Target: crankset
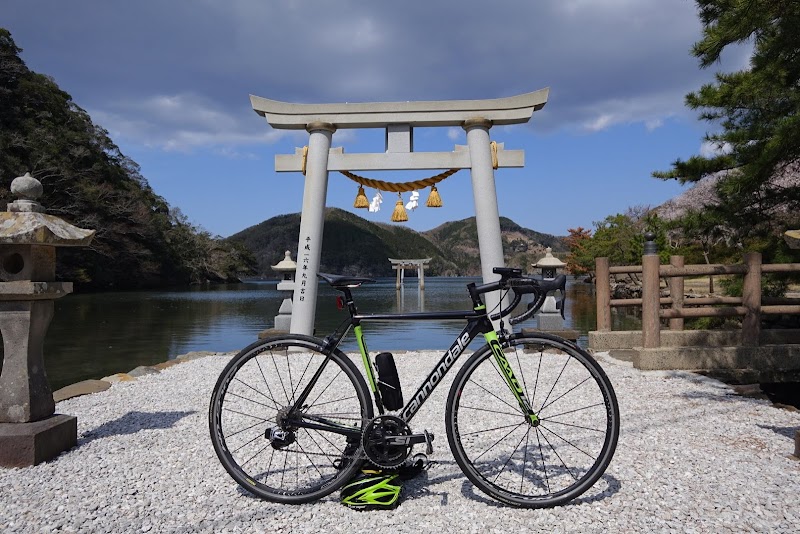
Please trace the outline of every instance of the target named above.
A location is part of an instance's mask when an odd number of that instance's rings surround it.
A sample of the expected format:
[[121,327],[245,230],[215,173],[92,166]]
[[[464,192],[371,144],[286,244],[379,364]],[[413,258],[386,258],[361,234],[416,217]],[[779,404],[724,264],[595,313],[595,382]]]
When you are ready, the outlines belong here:
[[412,434],[410,427],[405,421],[395,415],[381,415],[374,418],[365,426],[362,436],[362,446],[367,459],[376,466],[389,469],[398,467],[406,461],[414,444],[425,443],[427,454],[432,454],[432,443],[434,435],[425,430],[422,434]]

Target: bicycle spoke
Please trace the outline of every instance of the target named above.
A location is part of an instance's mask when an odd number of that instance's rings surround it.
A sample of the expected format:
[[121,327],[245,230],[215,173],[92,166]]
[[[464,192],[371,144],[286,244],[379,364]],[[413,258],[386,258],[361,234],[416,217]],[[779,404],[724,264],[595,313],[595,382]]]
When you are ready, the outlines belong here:
[[237,431],[227,435],[228,439],[236,435],[262,424],[261,422],[257,422],[252,425],[249,426]]
[[[525,423],[521,423],[517,425],[510,431],[499,439],[487,449],[482,453],[473,460],[477,462],[481,457],[492,449],[517,429]],[[501,428],[507,428],[506,426]]]
[[580,411],[589,409],[600,406],[604,406],[604,402],[600,402],[595,404],[571,410],[554,415],[548,416],[545,420],[552,421],[556,417],[558,417],[572,413]]
[[530,401],[530,405],[534,407],[534,403],[540,374],[542,360],[543,354],[543,346],[539,353],[539,358],[537,370],[536,377],[534,384],[534,391]]
[[498,430],[502,430],[508,428],[513,427],[515,428],[528,423],[523,421],[524,422],[514,424],[510,424],[472,432],[462,434],[462,436],[470,436]]
[[549,477],[547,471],[546,461],[543,453],[540,436],[538,430],[536,433],[538,446],[542,463],[542,467],[545,474],[545,479],[548,493],[552,492],[551,491],[549,480]]
[[521,437],[519,441],[506,460],[501,469],[495,477],[493,482],[496,482],[505,469],[507,467],[513,456],[519,448],[521,444],[523,439],[527,436],[531,429],[528,429],[525,434]]
[[596,458],[579,447],[559,434],[555,432],[551,429],[544,426],[540,426],[541,430],[546,430],[563,441],[582,453],[590,458],[594,461]]
[[528,447],[529,441],[530,431],[528,431],[525,436],[526,440],[524,451],[523,463],[523,467],[522,472],[520,484],[520,494],[522,491],[523,485],[525,477],[526,463],[527,465]]
[[291,368],[292,368],[290,360],[287,353],[287,369],[289,380],[289,390],[291,393],[288,400],[288,405],[294,405],[294,395],[295,391],[293,385]]
[[579,387],[586,382],[592,378],[589,376],[575,386],[574,386],[564,393],[544,406],[540,407],[539,413],[540,413],[553,404],[565,396]]
[[317,407],[323,406],[327,404],[342,402],[354,399],[358,399],[357,398],[356,396],[349,396],[351,397],[335,399],[330,401],[323,402],[318,404],[312,404],[308,406],[308,408]]
[[253,438],[249,441],[246,442],[237,448],[231,451],[231,452],[235,453],[237,452],[246,446],[263,437],[263,434],[259,433]]
[[253,418],[258,419],[263,422],[274,422],[273,420],[264,418],[245,413],[230,409],[231,408],[223,408],[223,411],[231,412],[240,415]]
[[[544,405],[546,404],[550,396],[554,390],[563,373],[570,361],[569,357],[565,362],[558,376],[553,383],[553,384],[544,401],[543,404]],[[542,410],[537,410],[540,411]]]
[[574,475],[561,457],[556,449],[548,439],[546,435],[537,428],[537,433],[543,438],[555,455],[559,460],[565,469],[573,478],[576,482],[578,479],[578,477]]
[[272,409],[277,409],[277,406],[270,406],[266,404],[262,403],[235,393],[229,392],[229,394],[233,396],[253,403],[262,406]]
[[259,358],[262,354],[256,354],[253,358],[257,366],[267,388],[269,395],[270,400],[272,400],[276,405],[281,406],[274,398],[275,396],[272,392],[266,377],[264,373],[260,363]]
[[309,405],[310,406],[314,406],[317,401],[321,396],[325,394],[325,393],[331,385],[341,374],[341,370],[339,370],[339,371],[330,381],[317,396]]
[[258,394],[264,397],[275,404],[274,408],[279,408],[279,403],[275,399],[270,396],[266,395],[262,392],[250,385],[240,379],[237,377],[233,379],[246,387],[252,390]]
[[464,409],[468,409],[485,412],[512,416],[513,417],[517,417],[521,414],[519,412],[515,413],[502,412],[500,411],[487,409],[485,408],[480,408],[471,406],[461,405],[460,408]]
[[258,451],[246,461],[241,465],[243,466],[247,465],[252,459],[253,459],[269,447],[270,447],[270,444],[268,444]]
[[571,427],[576,428],[587,430],[600,433],[604,433],[606,429],[597,429],[584,426],[556,421],[549,419],[541,419],[542,423],[553,423]]
[[[288,394],[283,381],[282,374],[278,369],[276,359],[273,353],[272,357],[273,365],[275,368],[275,372],[278,377],[281,387],[287,400],[287,404],[291,403],[289,394]],[[287,366],[289,365],[288,358],[288,351],[287,354]]]
[[[495,394],[476,382],[470,379],[470,382],[481,388],[485,392],[518,413],[521,413],[519,406],[514,406],[510,404],[496,395]],[[506,384],[505,380],[502,384]]]
[[[300,377],[297,382],[297,387],[292,392],[292,398],[295,399],[295,395],[299,389],[308,370],[312,362],[312,358],[308,358],[306,364]],[[294,404],[294,402],[291,403]]]

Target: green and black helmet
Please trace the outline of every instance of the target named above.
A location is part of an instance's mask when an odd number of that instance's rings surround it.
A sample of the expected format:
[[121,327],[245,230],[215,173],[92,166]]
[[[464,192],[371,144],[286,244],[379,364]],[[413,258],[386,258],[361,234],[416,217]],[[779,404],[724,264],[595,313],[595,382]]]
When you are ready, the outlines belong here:
[[399,504],[402,487],[398,473],[387,473],[377,470],[362,470],[362,472],[354,478],[341,489],[341,503],[351,508],[360,510],[393,509]]

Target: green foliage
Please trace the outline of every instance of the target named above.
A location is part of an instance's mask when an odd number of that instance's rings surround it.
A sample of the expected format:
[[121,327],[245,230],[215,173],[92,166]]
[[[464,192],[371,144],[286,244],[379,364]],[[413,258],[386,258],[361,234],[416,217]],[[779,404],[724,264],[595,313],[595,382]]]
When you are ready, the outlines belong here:
[[784,173],[797,174],[800,170],[800,31],[800,3],[795,0],[698,0],[699,15],[704,26],[702,39],[691,49],[703,69],[717,62],[725,49],[734,44],[752,43],[754,48],[749,67],[737,72],[716,74],[716,81],[687,96],[685,101],[689,107],[700,111],[700,117],[710,122],[716,131],[707,134],[706,140],[724,150],[711,157],[696,156],[686,160],[676,160],[671,171],[653,173],[660,178],[694,181],[718,171],[727,171],[717,185],[720,204],[694,217],[707,230],[723,224],[733,231],[740,242],[751,236],[776,235],[788,226],[797,224],[800,205],[800,187],[775,180]]
[[644,233],[653,232],[656,237],[655,241],[662,263],[668,262],[670,254],[675,253],[667,240],[666,225],[650,208],[640,206],[629,209],[627,213],[608,216],[603,221],[595,222],[595,229],[593,235],[586,229],[570,230],[571,236],[567,239],[570,246],[570,253],[567,264],[573,264],[572,273],[594,272],[596,257],[608,257],[611,265],[639,265],[644,251]]
[[[48,213],[61,217],[78,226],[98,230],[89,249],[61,249],[58,254],[58,276],[89,289],[122,289],[184,284],[235,276],[234,271],[247,269],[247,256],[240,250],[233,255],[233,249],[191,224],[151,189],[136,163],[121,153],[104,129],[94,124],[89,116],[49,77],[29,71],[19,56],[21,49],[16,46],[9,32],[0,27],[0,185],[0,207],[4,208],[10,197],[10,183],[16,177],[28,171],[43,184],[44,194],[40,201]],[[230,265],[231,258],[237,259],[234,266]]]

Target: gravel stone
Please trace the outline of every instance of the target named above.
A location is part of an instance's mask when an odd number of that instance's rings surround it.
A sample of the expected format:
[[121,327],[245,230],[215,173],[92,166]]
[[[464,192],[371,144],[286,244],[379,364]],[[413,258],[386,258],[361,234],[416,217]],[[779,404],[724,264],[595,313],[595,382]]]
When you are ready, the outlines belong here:
[[[433,467],[405,485],[403,503],[393,511],[359,512],[342,507],[336,494],[315,503],[298,506],[279,505],[251,497],[230,478],[215,456],[208,433],[207,413],[212,387],[230,356],[184,358],[185,363],[132,381],[115,383],[109,390],[59,402],[57,412],[78,416],[78,446],[50,462],[33,467],[0,470],[0,532],[272,532],[374,532],[383,525],[398,533],[435,532],[604,532],[797,532],[800,462],[792,459],[795,431],[800,428],[800,413],[776,408],[766,400],[739,396],[726,384],[687,372],[643,372],[602,352],[596,355],[616,388],[622,416],[622,427],[617,452],[604,476],[585,495],[564,506],[543,510],[523,510],[504,506],[475,489],[458,469],[447,444],[443,413],[452,371],[412,422],[415,432],[425,428],[435,433]],[[421,351],[395,354],[404,391],[413,391],[440,355]]]

